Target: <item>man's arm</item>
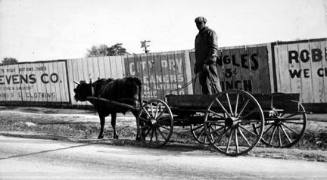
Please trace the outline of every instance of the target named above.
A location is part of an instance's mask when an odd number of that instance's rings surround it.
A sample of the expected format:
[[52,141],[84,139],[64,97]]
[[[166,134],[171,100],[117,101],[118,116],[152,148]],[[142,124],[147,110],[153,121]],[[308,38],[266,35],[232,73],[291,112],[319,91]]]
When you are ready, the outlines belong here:
[[208,53],[209,51],[208,57],[205,62],[205,64],[210,64],[215,63],[218,56],[218,42],[216,33],[213,31],[209,31],[208,34],[209,32],[208,41],[209,49]]

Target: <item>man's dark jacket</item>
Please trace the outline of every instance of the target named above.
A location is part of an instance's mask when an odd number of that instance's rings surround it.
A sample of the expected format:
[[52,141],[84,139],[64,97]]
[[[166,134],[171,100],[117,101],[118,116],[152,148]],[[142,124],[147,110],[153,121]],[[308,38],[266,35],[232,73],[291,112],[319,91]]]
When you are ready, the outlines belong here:
[[218,45],[216,33],[212,30],[207,27],[204,27],[204,28],[200,30],[196,37],[195,42],[195,55],[196,59],[195,68],[195,73],[202,71],[203,65],[203,64],[207,64],[209,65],[216,62],[216,59],[218,55]]

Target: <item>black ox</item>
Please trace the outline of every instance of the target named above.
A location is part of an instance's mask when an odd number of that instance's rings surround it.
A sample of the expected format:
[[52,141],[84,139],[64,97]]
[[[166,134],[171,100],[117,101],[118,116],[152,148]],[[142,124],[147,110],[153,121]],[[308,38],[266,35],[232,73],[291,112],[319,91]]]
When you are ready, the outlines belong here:
[[[103,138],[103,134],[105,122],[105,117],[111,114],[111,123],[113,130],[113,137],[118,140],[118,136],[116,132],[116,113],[126,113],[127,111],[131,111],[137,119],[138,111],[135,109],[124,106],[117,105],[117,103],[111,103],[107,101],[103,101],[103,99],[116,102],[123,103],[129,105],[133,107],[137,107],[137,105],[141,105],[141,82],[138,78],[134,77],[128,77],[120,79],[100,79],[92,83],[86,83],[84,80],[79,83],[74,82],[79,85],[74,89],[76,101],[88,101],[93,104],[97,111],[100,119],[101,129],[98,138],[99,139]],[[93,98],[86,98],[88,97],[95,97]],[[100,97],[102,99],[96,99]],[[137,139],[139,139],[137,133]]]

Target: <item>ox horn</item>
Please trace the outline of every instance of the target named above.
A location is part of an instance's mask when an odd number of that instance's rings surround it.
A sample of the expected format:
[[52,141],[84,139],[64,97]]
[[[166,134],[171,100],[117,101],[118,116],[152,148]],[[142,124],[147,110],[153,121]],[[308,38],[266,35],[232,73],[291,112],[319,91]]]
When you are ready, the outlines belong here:
[[73,81],[73,82],[78,85],[81,84],[75,81]]

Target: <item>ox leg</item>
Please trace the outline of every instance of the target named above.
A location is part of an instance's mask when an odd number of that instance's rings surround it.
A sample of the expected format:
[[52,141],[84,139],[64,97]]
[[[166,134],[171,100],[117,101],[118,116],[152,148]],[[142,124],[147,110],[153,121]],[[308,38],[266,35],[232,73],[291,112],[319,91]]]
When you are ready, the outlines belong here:
[[135,133],[137,133],[136,136],[136,140],[139,141],[141,140],[140,129],[139,125],[140,127],[140,123],[138,117],[138,112],[136,111],[132,111],[132,112],[136,119],[137,132]]
[[113,130],[114,135],[113,136],[114,139],[118,139],[118,136],[116,130],[116,113],[112,113],[111,116],[111,123]]
[[100,120],[100,126],[101,124],[100,132],[98,138],[98,139],[102,139],[104,137],[103,134],[105,122],[105,117],[103,116],[99,116]]

